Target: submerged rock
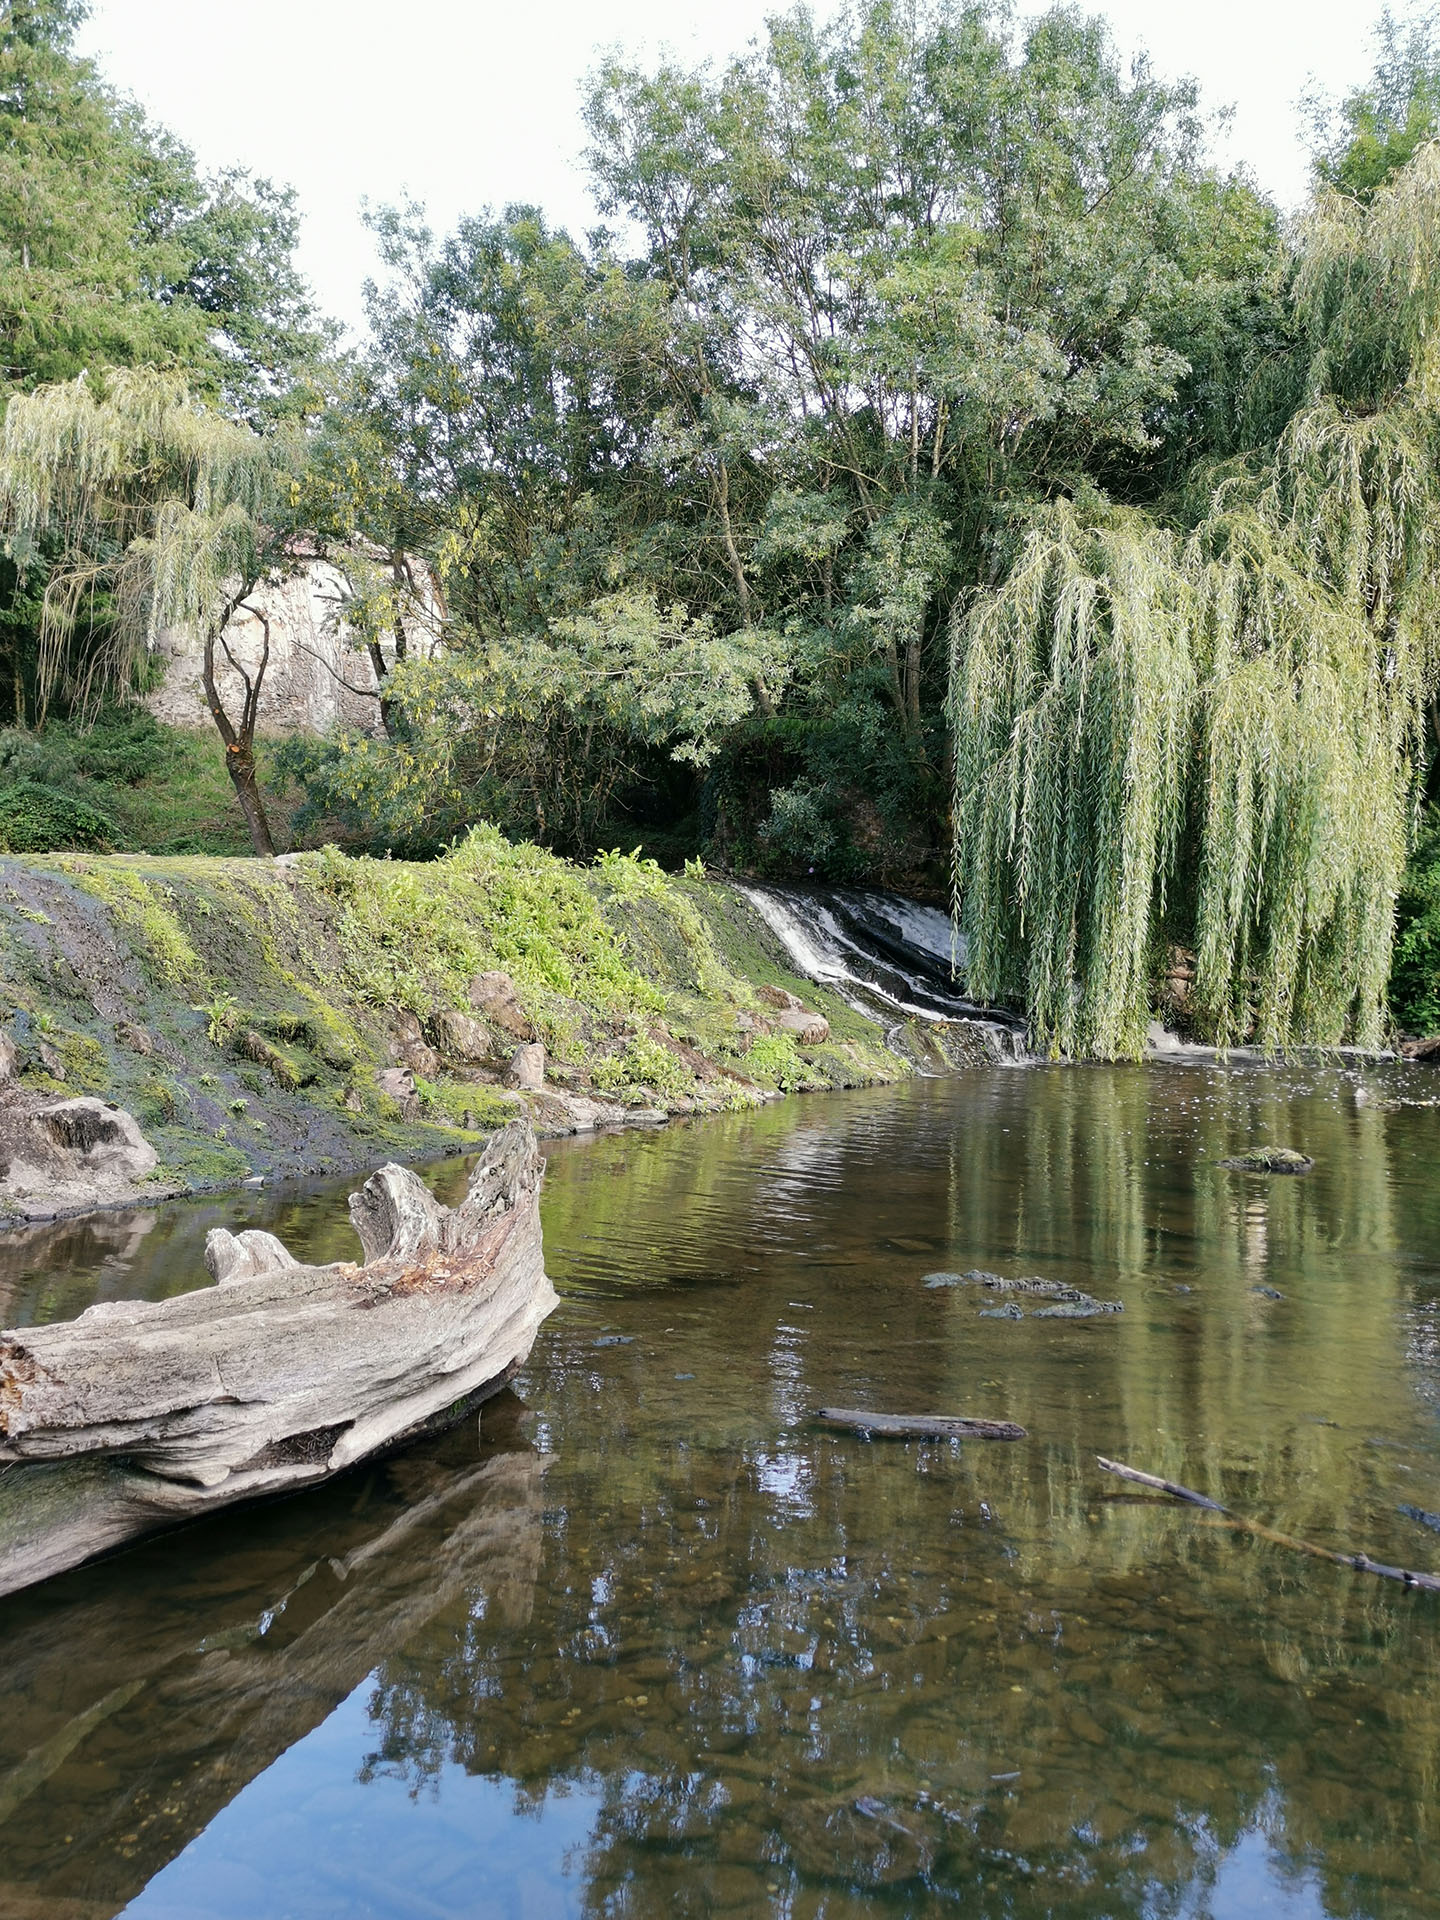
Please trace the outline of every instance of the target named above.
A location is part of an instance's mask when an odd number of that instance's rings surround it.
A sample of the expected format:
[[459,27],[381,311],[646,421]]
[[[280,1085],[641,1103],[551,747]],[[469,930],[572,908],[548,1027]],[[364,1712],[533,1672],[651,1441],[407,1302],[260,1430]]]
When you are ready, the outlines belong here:
[[1282,1147],[1257,1146],[1235,1156],[1222,1160],[1220,1164],[1230,1170],[1287,1175],[1301,1175],[1309,1172],[1314,1164],[1313,1159],[1293,1149]]
[[1440,1513],[1431,1512],[1412,1504],[1403,1503],[1398,1506],[1399,1513],[1440,1534]]

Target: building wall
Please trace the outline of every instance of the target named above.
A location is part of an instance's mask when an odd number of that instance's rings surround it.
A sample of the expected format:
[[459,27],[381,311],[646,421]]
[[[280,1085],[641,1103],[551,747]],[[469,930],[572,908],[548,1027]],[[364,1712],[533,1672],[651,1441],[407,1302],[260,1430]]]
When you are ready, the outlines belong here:
[[[262,687],[257,731],[268,736],[296,733],[324,734],[336,728],[359,729],[376,735],[383,734],[373,663],[336,612],[345,595],[345,576],[331,563],[318,559],[276,585],[259,588],[251,598],[270,619],[270,657]],[[155,650],[164,670],[161,683],[146,703],[157,718],[172,725],[198,726],[210,722],[202,684],[203,644],[199,634],[188,629],[167,629],[160,634]],[[264,637],[260,621],[247,609],[241,609],[225,631],[225,640],[239,665],[252,673],[260,658]],[[227,711],[237,719],[244,699],[240,676],[217,648],[217,678]],[[434,644],[429,622],[407,621],[407,636],[412,653],[428,654]]]

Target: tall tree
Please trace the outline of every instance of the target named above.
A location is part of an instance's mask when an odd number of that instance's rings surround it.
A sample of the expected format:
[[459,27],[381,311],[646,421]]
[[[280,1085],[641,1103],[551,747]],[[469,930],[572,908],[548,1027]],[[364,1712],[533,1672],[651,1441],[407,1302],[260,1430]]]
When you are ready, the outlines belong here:
[[[203,681],[207,703],[224,748],[226,765],[257,854],[275,851],[256,775],[255,732],[269,653],[269,617],[252,597],[258,587],[307,561],[294,539],[293,504],[302,492],[287,469],[285,440],[263,436],[193,398],[180,377],[143,369],[117,369],[11,397],[0,433],[0,515],[10,542],[23,553],[46,540],[52,554],[41,625],[41,678],[55,682],[67,669],[81,675],[78,694],[100,677],[123,687],[163,626],[190,625],[203,636]],[[239,659],[226,630],[242,608],[253,614],[263,633],[257,660]],[[221,687],[222,661],[232,669],[241,693],[238,710],[228,710]],[[76,655],[77,636],[89,643]]]
[[1377,1044],[1382,1036],[1394,906],[1426,768],[1425,712],[1440,675],[1440,485],[1431,388],[1440,332],[1440,148],[1430,144],[1368,198],[1323,188],[1306,227],[1294,289],[1302,397],[1271,443],[1226,467],[1203,467],[1168,514],[1125,512],[1095,493],[1030,515],[1005,582],[964,611],[957,625],[952,711],[956,742],[956,876],[974,987],[1026,1004],[1038,1038],[1060,1052],[1135,1053],[1144,1038],[1155,945],[1168,933],[1196,951],[1195,1018],[1216,1040]]

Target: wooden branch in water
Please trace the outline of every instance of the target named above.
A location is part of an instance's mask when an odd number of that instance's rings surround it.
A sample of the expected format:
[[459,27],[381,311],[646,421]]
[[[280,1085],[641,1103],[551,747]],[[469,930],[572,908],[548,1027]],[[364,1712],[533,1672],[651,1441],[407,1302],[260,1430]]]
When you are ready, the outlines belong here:
[[827,1424],[884,1437],[908,1437],[955,1439],[1017,1440],[1027,1437],[1027,1429],[1015,1423],[951,1416],[925,1415],[898,1415],[851,1409],[820,1408],[816,1417]]
[[1336,1565],[1398,1581],[1408,1587],[1440,1593],[1440,1576],[1391,1566],[1374,1561],[1364,1553],[1349,1554],[1279,1532],[1244,1516],[1239,1515],[1195,1491],[1097,1455],[1097,1463],[1102,1469],[1123,1479],[1161,1492],[1180,1501],[1204,1508],[1216,1516],[1214,1523],[1291,1549]]
[[1184,1502],[1222,1513],[1227,1512],[1220,1504],[1197,1491],[1129,1467],[1098,1455],[1097,1462],[1102,1469],[1121,1478],[1163,1493]]

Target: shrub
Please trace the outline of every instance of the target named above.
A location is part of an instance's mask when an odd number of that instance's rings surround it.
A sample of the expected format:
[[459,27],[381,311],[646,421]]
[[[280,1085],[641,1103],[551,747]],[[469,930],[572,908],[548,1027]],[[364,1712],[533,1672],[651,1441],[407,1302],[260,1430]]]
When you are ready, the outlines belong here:
[[36,780],[21,778],[0,794],[0,849],[13,853],[40,853],[68,850],[108,851],[115,843],[119,832],[112,818],[74,795]]

